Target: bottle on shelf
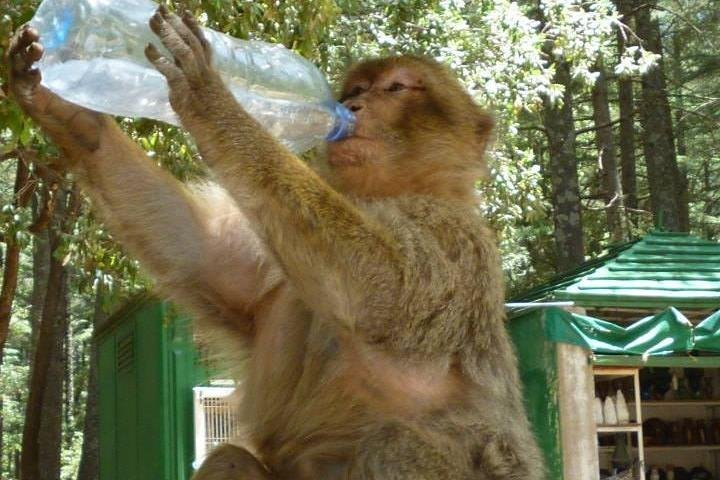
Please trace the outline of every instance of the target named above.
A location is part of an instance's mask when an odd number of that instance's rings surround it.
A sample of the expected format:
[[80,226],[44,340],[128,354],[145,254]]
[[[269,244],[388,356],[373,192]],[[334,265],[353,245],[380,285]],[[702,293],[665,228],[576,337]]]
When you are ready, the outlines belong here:
[[677,390],[677,400],[687,400],[692,397],[692,393],[689,386],[689,382],[687,377],[683,377]]
[[[178,120],[168,101],[168,89],[165,79],[144,57],[144,48],[151,42],[167,53],[147,24],[158,5],[149,0],[45,0],[29,23],[39,31],[46,52],[39,63],[43,76],[43,84],[65,99],[91,109],[115,115],[150,118],[178,125]],[[282,46],[258,41],[239,40],[209,29],[202,29],[212,48],[215,67],[240,104],[265,128],[291,150],[300,153],[325,140],[338,140],[348,135],[354,127],[354,116],[347,108],[333,100],[332,92],[323,74],[310,62]]]
[[596,425],[600,425],[604,424],[603,405],[602,400],[596,396],[594,400],[594,416]]
[[666,480],[675,480],[675,467],[672,465],[667,465],[666,468]]
[[629,452],[627,444],[627,436],[622,433],[617,433],[615,436],[615,446],[611,460],[613,468],[618,473],[624,472],[631,468],[632,464],[632,459]]
[[606,425],[616,425],[618,422],[616,410],[614,402],[612,396],[608,395],[605,399],[603,407],[603,413],[604,421]]
[[679,386],[679,382],[678,377],[676,373],[672,373],[671,381],[670,383],[670,387],[664,396],[664,401],[670,401],[679,399],[678,392]]
[[626,424],[630,422],[629,413],[628,407],[624,396],[621,390],[619,388],[616,393],[615,401],[617,422],[620,424]]

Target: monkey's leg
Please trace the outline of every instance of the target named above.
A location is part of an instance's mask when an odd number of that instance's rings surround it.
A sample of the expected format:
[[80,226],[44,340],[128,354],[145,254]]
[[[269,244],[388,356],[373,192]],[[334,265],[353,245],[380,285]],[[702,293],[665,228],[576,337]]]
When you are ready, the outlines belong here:
[[275,480],[275,477],[250,453],[244,449],[230,444],[226,444],[218,447],[213,450],[193,477],[192,480]]

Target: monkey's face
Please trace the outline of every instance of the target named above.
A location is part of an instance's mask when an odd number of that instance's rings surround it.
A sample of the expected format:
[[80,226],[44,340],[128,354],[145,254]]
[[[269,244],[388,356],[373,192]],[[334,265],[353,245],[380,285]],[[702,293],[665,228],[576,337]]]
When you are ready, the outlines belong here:
[[330,144],[328,148],[328,160],[331,165],[343,167],[348,166],[358,167],[369,162],[378,162],[392,156],[400,156],[407,141],[406,129],[403,121],[412,105],[420,103],[425,95],[425,86],[420,75],[406,67],[394,66],[379,72],[364,72],[347,80],[340,101],[356,115],[356,128],[353,135],[343,141]]
[[[365,197],[382,197],[408,193],[434,193],[441,189],[458,189],[459,185],[448,185],[450,177],[457,179],[473,169],[476,178],[478,163],[482,162],[485,143],[492,125],[491,119],[478,108],[452,75],[439,65],[431,61],[412,57],[393,57],[366,61],[351,69],[343,86],[340,101],[356,114],[356,129],[350,137],[327,145],[327,161],[330,168],[330,181],[343,192]],[[473,180],[463,179],[464,189],[472,189]]]

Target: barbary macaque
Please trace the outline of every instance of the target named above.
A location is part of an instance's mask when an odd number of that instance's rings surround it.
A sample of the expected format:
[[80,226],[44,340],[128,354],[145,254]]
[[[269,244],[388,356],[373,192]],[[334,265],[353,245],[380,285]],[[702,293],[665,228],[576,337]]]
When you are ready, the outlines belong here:
[[329,480],[333,479],[454,480],[537,480],[545,477],[541,457],[524,412],[515,357],[504,326],[503,283],[494,237],[479,212],[474,183],[485,170],[484,154],[493,123],[445,68],[426,58],[403,56],[366,61],[349,70],[340,99],[357,115],[357,128],[351,137],[326,146],[324,167],[316,172],[266,133],[236,102],[212,66],[210,48],[192,16],[178,17],[161,6],[149,23],[173,58],[166,58],[151,44],[145,55],[168,80],[171,103],[214,175],[215,183],[191,189],[154,165],[109,117],[65,102],[40,85],[41,74],[33,65],[42,55],[39,33],[28,26],[16,33],[9,50],[10,92],[59,147],[114,234],[157,280],[161,290],[196,316],[196,327],[224,357],[239,364],[244,354],[250,357],[235,374],[242,381],[242,400],[238,408],[249,439],[244,447],[225,445],[213,451],[196,475],[195,480]]

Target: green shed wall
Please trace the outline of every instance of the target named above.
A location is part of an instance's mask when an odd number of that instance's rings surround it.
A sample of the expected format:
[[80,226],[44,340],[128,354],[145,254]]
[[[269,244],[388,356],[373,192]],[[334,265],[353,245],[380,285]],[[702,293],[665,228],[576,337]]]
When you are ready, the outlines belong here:
[[508,328],[516,349],[521,380],[523,385],[526,410],[536,438],[545,458],[548,479],[563,479],[563,472],[558,401],[557,365],[556,344],[545,340],[545,330],[542,310],[536,310],[514,318],[510,322]]
[[198,366],[187,319],[177,314],[164,302],[142,301],[114,316],[98,335],[99,369],[100,480],[187,480],[192,475],[193,441],[192,387],[204,381],[204,372]]

